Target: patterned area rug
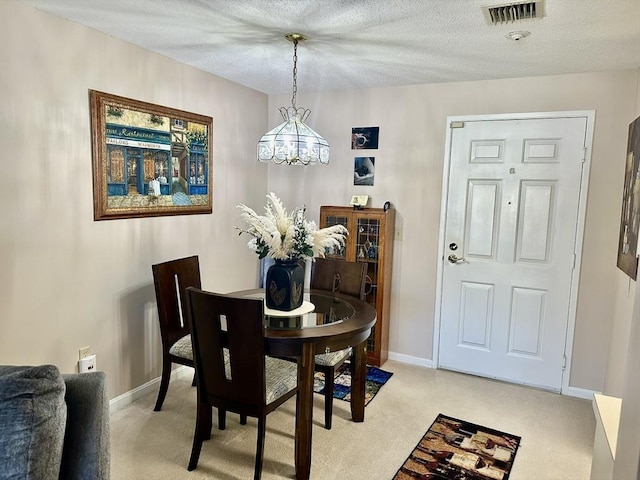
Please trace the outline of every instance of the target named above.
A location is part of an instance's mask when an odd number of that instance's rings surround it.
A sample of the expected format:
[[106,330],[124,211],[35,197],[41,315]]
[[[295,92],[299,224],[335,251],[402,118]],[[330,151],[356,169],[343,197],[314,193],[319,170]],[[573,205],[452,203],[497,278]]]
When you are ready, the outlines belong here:
[[[367,371],[365,383],[365,406],[371,401],[381,388],[389,379],[394,374],[376,367],[367,365]],[[350,363],[347,361],[337,369],[334,384],[334,397],[346,401],[350,401],[350,390],[351,382]],[[314,392],[324,394],[324,374],[316,371],[314,379]]]
[[393,478],[393,480],[423,479],[438,480],[508,480],[521,437],[509,434],[439,414],[434,422]]

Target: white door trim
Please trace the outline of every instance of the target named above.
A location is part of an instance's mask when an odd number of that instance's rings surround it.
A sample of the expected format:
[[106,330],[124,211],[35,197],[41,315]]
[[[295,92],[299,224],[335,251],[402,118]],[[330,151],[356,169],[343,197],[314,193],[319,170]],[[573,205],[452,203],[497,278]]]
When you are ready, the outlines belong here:
[[586,110],[582,111],[564,111],[482,115],[452,116],[447,118],[440,219],[439,226],[439,234],[435,309],[433,339],[433,364],[434,368],[439,368],[439,345],[441,318],[443,267],[445,244],[446,211],[448,195],[452,133],[451,122],[503,120],[543,119],[548,118],[586,118],[587,122],[585,140],[584,164],[582,173],[575,244],[575,267],[572,273],[570,298],[567,327],[565,349],[566,364],[563,376],[561,393],[566,394],[570,392],[569,382],[571,374],[573,343],[575,327],[583,242],[586,213],[587,197],[592,150],[595,116],[595,110]]

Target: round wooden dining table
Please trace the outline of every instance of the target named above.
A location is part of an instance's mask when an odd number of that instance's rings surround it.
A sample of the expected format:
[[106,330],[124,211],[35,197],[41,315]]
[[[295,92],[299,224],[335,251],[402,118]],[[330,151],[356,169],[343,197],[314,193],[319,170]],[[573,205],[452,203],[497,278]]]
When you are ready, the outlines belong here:
[[[315,355],[352,347],[351,364],[351,413],[353,422],[363,422],[365,408],[366,342],[376,321],[376,311],[373,306],[357,298],[337,293],[313,289],[305,295],[305,301],[302,308],[292,312],[275,312],[268,309],[265,313],[266,333],[265,331],[267,355],[286,357],[298,357],[298,391],[296,400],[295,455],[296,480],[309,480],[311,468]],[[230,293],[234,296],[264,298],[264,289],[254,289]]]

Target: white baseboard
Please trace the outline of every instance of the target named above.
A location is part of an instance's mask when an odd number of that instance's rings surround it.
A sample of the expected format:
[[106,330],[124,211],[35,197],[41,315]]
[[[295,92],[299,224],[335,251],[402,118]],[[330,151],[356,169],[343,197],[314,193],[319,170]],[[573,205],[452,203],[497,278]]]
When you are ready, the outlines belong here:
[[601,393],[591,390],[574,387],[569,386],[566,390],[562,392],[563,395],[581,398],[589,400],[593,400],[595,393]]
[[[389,359],[395,361],[402,363],[426,367],[429,368],[435,368],[433,360],[417,357],[410,356],[393,352],[389,352]],[[595,393],[601,393],[591,390],[569,386],[567,390],[562,392],[563,395],[592,400]]]
[[393,352],[389,352],[389,359],[395,361],[402,363],[414,365],[421,366],[429,368],[433,368],[433,361],[430,359],[428,359],[401,354]]
[[[149,393],[155,391],[157,394],[158,388],[159,390],[160,377],[154,379],[119,396],[114,398],[109,402],[110,410],[110,414],[112,414],[134,402],[136,400]],[[194,370],[190,367],[185,366],[181,366],[172,370],[171,379],[188,377],[192,379]]]

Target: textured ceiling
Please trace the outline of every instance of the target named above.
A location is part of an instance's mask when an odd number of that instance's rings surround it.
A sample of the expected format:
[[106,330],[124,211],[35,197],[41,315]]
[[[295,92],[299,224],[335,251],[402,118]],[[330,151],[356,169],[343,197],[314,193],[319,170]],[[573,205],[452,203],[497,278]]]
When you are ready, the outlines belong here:
[[[504,2],[488,0],[21,0],[26,4],[98,30],[208,72],[268,94],[291,93],[292,87],[293,45],[283,38],[287,32],[302,32],[310,38],[298,46],[298,92],[317,91],[519,77],[640,68],[640,0],[543,0],[543,18],[490,26],[481,8]],[[516,30],[530,31],[531,35],[517,42],[506,38],[507,33]]]

